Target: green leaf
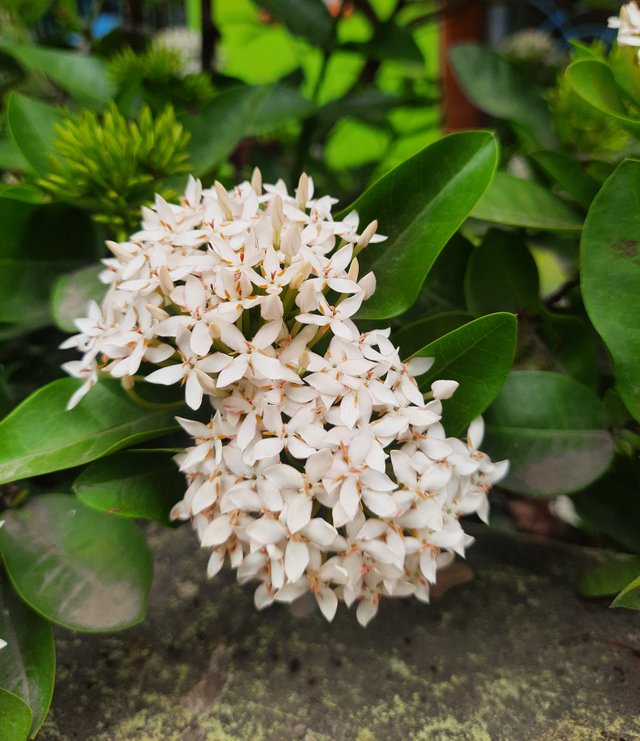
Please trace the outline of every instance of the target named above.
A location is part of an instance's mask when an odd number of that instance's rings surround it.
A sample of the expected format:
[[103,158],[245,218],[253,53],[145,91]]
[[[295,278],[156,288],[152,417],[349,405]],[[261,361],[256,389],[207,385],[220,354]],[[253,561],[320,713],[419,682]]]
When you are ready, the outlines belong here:
[[51,382],[31,395],[0,423],[0,484],[84,464],[128,446],[160,435],[177,428],[174,415],[180,412],[174,405],[162,408],[149,408],[138,405],[123,391],[119,383],[114,381],[102,381],[71,411],[65,409],[68,400],[81,384],[77,379],[65,378]]
[[478,131],[452,134],[436,142],[397,167],[368,189],[343,215],[354,208],[358,212],[363,226],[376,218],[379,223],[379,232],[389,237],[385,243],[369,245],[360,256],[362,274],[373,269],[378,283],[377,291],[362,307],[359,316],[364,319],[382,319],[399,315],[413,304],[435,259],[484,193],[493,176],[497,162],[497,147],[495,139],[490,133]]
[[473,210],[471,215],[475,218],[502,225],[522,227],[534,230],[551,231],[578,231],[582,225],[581,219],[561,200],[537,183],[516,177],[505,172],[498,172],[483,198]]
[[196,175],[205,175],[224,160],[244,137],[252,124],[259,108],[271,90],[271,86],[244,86],[222,93],[195,115],[185,113],[180,118],[181,122],[191,134],[189,145],[190,158]]
[[116,89],[106,73],[106,66],[102,60],[76,52],[2,42],[0,46],[1,50],[15,58],[22,66],[31,71],[45,74],[61,88],[81,100],[104,103],[113,97]]
[[640,213],[636,207],[640,196],[640,161],[624,160],[605,183],[589,211],[581,241],[581,287],[586,310],[595,328],[606,344],[614,360],[616,387],[635,420],[640,420],[640,300]]
[[612,603],[611,607],[624,607],[637,610],[640,610],[640,575],[635,580],[628,584]]
[[49,159],[52,148],[52,143],[56,136],[54,126],[67,118],[69,114],[64,110],[14,92],[8,97],[7,118],[12,137],[19,149],[38,174],[43,175],[49,171]]
[[542,146],[553,148],[557,143],[548,106],[533,81],[511,62],[485,47],[468,44],[463,44],[450,49],[449,56],[456,77],[468,97],[477,107],[496,118],[505,119],[520,126]]
[[12,171],[25,173],[31,171],[32,169],[28,162],[17,147],[12,139],[1,138],[0,141],[0,169],[4,169]]
[[284,22],[293,33],[309,40],[312,44],[322,47],[329,47],[333,41],[334,31],[334,23],[322,0],[259,0],[258,4],[268,10],[278,19]]
[[577,588],[580,594],[589,597],[601,597],[613,595],[623,589],[635,578],[640,574],[640,557],[615,557],[588,570],[579,577],[577,584]]
[[68,494],[48,494],[30,499],[23,508],[4,513],[5,524],[0,533],[0,548],[9,577],[17,592],[34,609],[55,623],[71,629],[90,632],[118,630],[141,622],[146,614],[153,569],[151,553],[138,527],[133,522],[94,511]]
[[574,507],[582,523],[589,529],[600,535],[606,535],[629,552],[640,553],[640,498],[637,493],[640,489],[640,473],[632,460],[624,456],[617,455],[609,470],[599,479],[573,498]]
[[608,467],[613,457],[613,445],[610,433],[603,428],[603,411],[599,399],[591,390],[569,377],[554,372],[536,371],[514,371],[510,375],[499,396],[486,413],[487,433],[484,447],[491,456],[510,459],[510,472],[500,485],[517,493],[550,496],[578,491],[602,475]]
[[410,30],[405,27],[399,25],[394,21],[389,21],[378,26],[374,35],[369,41],[345,43],[342,48],[359,52],[366,58],[371,58],[383,61],[391,60],[419,67],[424,66],[424,57]]
[[520,233],[492,230],[488,231],[479,247],[474,250],[469,261],[465,278],[465,294],[469,310],[477,314],[485,314],[500,311],[518,312],[524,311],[536,312],[540,304],[538,270],[534,259]]
[[3,721],[0,724],[0,741],[25,741],[29,736],[32,723],[32,716],[30,708],[17,695],[0,688],[0,719]]
[[31,326],[41,326],[49,323],[49,292],[52,282],[58,274],[77,266],[78,262],[39,261],[7,259],[0,259],[0,322],[25,324]]
[[596,335],[588,322],[577,316],[555,313],[542,310],[540,314],[540,333],[545,343],[551,352],[558,369],[562,370],[580,382],[596,390],[598,385],[598,348],[596,344]]
[[289,120],[300,120],[308,116],[314,109],[313,104],[303,96],[297,88],[283,83],[280,83],[269,87],[265,96],[261,98],[252,114],[250,123],[248,123],[245,135],[253,135],[271,131]]
[[103,271],[103,266],[100,264],[84,267],[59,277],[54,285],[51,297],[51,311],[54,322],[59,328],[66,332],[77,332],[74,319],[83,316],[90,301],[94,300],[99,301],[106,291],[106,286],[99,280],[98,275]]
[[185,488],[185,477],[180,472],[170,453],[162,451],[146,450],[134,450],[115,454],[91,464],[82,472],[73,485],[73,489],[79,499],[92,508],[126,517],[150,519],[165,525],[170,525],[169,513],[173,505],[183,497]]
[[575,202],[587,210],[599,189],[599,183],[590,176],[583,166],[581,162],[564,153],[555,151],[541,151],[531,154],[532,158],[552,180],[556,182]]
[[415,353],[427,344],[436,340],[474,319],[472,314],[462,311],[449,311],[433,315],[402,326],[398,331],[393,333],[392,338],[395,345],[399,347],[402,357],[408,357]]
[[457,436],[463,432],[471,422],[486,409],[497,396],[506,378],[512,363],[515,350],[517,323],[514,315],[506,313],[497,313],[482,317],[470,322],[429,344],[414,354],[420,357],[434,357],[435,361],[429,372],[418,378],[420,389],[428,390],[433,381],[439,379],[456,380],[460,385],[452,398],[443,403],[443,423],[448,434]]
[[6,647],[0,651],[0,687],[20,697],[32,710],[32,723],[31,733],[35,736],[43,722],[49,709],[55,680],[55,649],[51,625],[26,605],[15,593],[6,579],[0,575],[0,635],[7,643]]
[[623,94],[617,83],[611,70],[606,62],[594,59],[579,59],[571,64],[566,71],[566,78],[574,91],[585,101],[602,113],[612,118],[637,137],[640,136],[640,121],[629,116],[623,101]]

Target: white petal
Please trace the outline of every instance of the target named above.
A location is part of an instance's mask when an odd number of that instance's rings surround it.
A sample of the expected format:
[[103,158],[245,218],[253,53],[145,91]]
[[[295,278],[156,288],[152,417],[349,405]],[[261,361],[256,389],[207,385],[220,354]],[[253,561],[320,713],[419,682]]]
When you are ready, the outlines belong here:
[[303,574],[309,562],[309,551],[305,543],[301,541],[290,540],[287,545],[285,553],[284,567],[287,578],[291,582],[297,582]]
[[459,386],[459,382],[452,380],[438,380],[431,383],[431,388],[434,398],[444,400],[451,398],[451,397]]
[[314,518],[302,529],[302,534],[312,542],[321,547],[329,547],[334,541],[338,534],[337,530],[332,525],[322,518]]
[[200,356],[205,356],[210,350],[212,343],[212,339],[209,333],[209,329],[207,323],[203,321],[197,321],[193,328],[190,342],[191,350],[196,354]]
[[364,627],[366,627],[376,614],[378,609],[377,600],[374,604],[373,596],[364,598],[360,601],[356,610],[356,616],[359,623]]
[[309,522],[311,517],[312,505],[311,499],[304,494],[299,494],[292,498],[287,505],[286,518],[287,525],[290,531],[294,533],[306,526]]
[[147,382],[164,385],[170,385],[182,381],[186,371],[184,365],[180,364],[177,364],[158,369],[145,378]]
[[319,607],[327,621],[331,622],[333,619],[337,610],[338,600],[333,590],[323,585],[315,596]]
[[185,389],[185,398],[188,406],[195,410],[199,409],[202,403],[203,395],[203,390],[200,384],[196,373],[193,370],[188,373]]
[[205,529],[202,535],[201,546],[215,546],[220,545],[226,541],[232,533],[233,529],[230,523],[228,515],[222,515],[211,522]]
[[225,556],[225,551],[222,549],[214,549],[212,552],[207,565],[207,577],[212,578],[219,572],[224,564]]
[[263,517],[255,521],[246,528],[247,535],[260,544],[265,545],[279,542],[286,534],[285,529],[281,523],[276,520],[265,518]]

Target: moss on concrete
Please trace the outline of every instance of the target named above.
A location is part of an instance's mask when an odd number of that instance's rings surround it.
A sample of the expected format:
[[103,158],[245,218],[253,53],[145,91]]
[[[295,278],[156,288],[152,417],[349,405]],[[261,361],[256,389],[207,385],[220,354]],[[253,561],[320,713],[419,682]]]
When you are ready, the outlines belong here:
[[147,623],[120,634],[107,636],[76,636],[61,631],[58,637],[59,672],[52,713],[43,730],[42,739],[96,741],[252,741],[276,739],[319,741],[403,739],[446,741],[633,739],[640,735],[640,619],[636,613],[607,610],[605,604],[581,601],[572,590],[571,578],[590,556],[569,548],[548,547],[484,531],[469,557],[477,577],[428,607],[412,601],[387,601],[367,631],[359,628],[352,613],[343,610],[330,626],[315,612],[299,617],[281,605],[257,614],[250,591],[223,577],[208,583],[203,576],[207,555],[198,551],[190,530],[160,531],[153,528],[149,533],[157,558],[154,593]]

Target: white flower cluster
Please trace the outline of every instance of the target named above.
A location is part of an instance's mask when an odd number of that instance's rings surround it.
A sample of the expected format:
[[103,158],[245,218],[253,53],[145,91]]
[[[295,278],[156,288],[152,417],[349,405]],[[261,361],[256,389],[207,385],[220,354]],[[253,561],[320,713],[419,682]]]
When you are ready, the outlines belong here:
[[156,199],[155,208],[143,210],[143,229],[124,243],[108,244],[115,257],[105,260],[104,280],[111,285],[101,307],[93,304],[89,317],[77,321],[81,332],[64,345],[81,349],[84,359],[66,364],[67,372],[87,380],[69,403],[74,405],[103,372],[130,384],[143,363],[159,365],[144,380],[158,384],[184,384],[187,405],[198,411],[206,397],[213,410],[196,420],[178,419],[194,443],[176,458],[188,481],[187,492],[171,513],[174,519],[192,520],[203,546],[211,550],[207,573],[213,577],[228,558],[240,581],[259,580],[254,602],[261,608],[275,601],[289,602],[311,591],[327,619],[333,619],[339,600],[357,605],[356,616],[364,626],[375,615],[380,596],[414,596],[426,602],[438,568],[448,563],[470,543],[457,518],[474,511],[486,520],[488,489],[506,473],[507,462],[494,463],[479,449],[483,421],[472,422],[466,442],[446,436],[441,423],[442,402],[458,387],[455,381],[434,381],[426,399],[413,377],[427,371],[433,360],[419,357],[403,363],[386,329],[360,333],[351,318],[376,287],[372,273],[359,279],[358,252],[381,239],[375,221],[359,233],[357,213],[335,222],[330,197],[314,198],[312,180],[303,175],[293,196],[282,181],[263,187],[258,170],[251,179],[229,192],[218,183],[207,191],[191,178],[180,206]]
[[640,47],[640,6],[634,0],[622,6],[620,12],[620,16],[613,16],[608,19],[608,27],[618,29],[617,40],[618,44],[624,46]]

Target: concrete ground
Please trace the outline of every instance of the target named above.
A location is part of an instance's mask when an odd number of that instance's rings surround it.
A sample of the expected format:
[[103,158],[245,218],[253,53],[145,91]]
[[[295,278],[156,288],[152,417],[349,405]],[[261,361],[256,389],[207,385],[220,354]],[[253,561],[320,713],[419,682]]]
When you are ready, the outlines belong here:
[[255,612],[251,589],[238,587],[230,577],[205,578],[206,553],[198,550],[194,534],[185,526],[178,530],[149,529],[149,538],[156,556],[156,573],[149,615],[145,624],[114,635],[81,635],[58,631],[58,676],[52,711],[41,733],[42,740],[123,741],[201,741],[306,739],[316,741],[421,740],[425,741],[622,740],[640,739],[640,613],[607,609],[607,602],[581,600],[573,591],[571,580],[594,556],[571,546],[543,544],[479,528],[476,543],[468,552],[475,579],[452,589],[430,606],[407,600],[384,600],[379,614],[366,630],[358,626],[353,613],[341,608],[333,624],[327,624],[317,611],[300,617],[283,605]]

